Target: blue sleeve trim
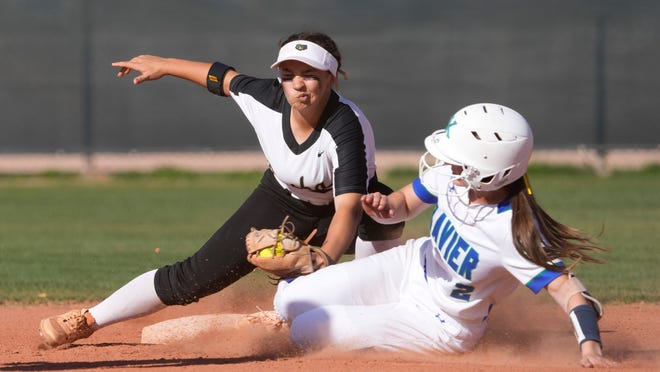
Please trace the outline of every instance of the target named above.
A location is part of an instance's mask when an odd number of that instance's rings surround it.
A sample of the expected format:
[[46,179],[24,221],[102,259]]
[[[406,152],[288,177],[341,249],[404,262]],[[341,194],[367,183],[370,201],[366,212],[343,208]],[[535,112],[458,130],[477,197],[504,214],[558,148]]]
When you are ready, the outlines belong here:
[[547,270],[543,270],[543,271],[529,281],[525,284],[529,289],[533,291],[534,294],[538,294],[544,287],[562,274],[561,272],[556,272]]
[[507,200],[502,201],[498,204],[498,208],[497,212],[498,214],[511,210],[511,203],[510,199],[505,199]]
[[436,196],[432,194],[426,189],[422,183],[420,178],[418,177],[413,180],[412,186],[413,184],[413,189],[415,193],[424,203],[431,204],[436,204],[438,200]]

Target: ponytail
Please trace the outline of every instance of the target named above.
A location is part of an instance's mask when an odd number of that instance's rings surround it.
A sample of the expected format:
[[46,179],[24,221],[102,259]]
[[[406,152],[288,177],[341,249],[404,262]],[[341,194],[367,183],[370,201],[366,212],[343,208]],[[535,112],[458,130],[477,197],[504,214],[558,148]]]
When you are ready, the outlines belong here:
[[[604,263],[590,254],[595,251],[606,251],[606,249],[593,244],[592,239],[584,235],[576,229],[562,224],[555,220],[544,211],[536,201],[526,175],[506,186],[508,193],[511,197],[511,205],[513,214],[512,221],[512,229],[513,241],[518,252],[530,261],[549,270],[558,272],[569,271],[580,262],[585,262]],[[574,262],[568,268],[555,261],[559,259],[568,259]]]

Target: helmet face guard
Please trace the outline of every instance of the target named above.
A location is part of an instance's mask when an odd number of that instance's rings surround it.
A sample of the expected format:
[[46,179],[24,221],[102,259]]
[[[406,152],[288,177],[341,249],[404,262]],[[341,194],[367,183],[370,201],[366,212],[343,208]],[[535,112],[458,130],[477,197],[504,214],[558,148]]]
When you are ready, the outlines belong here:
[[[466,106],[451,117],[446,128],[434,132],[425,139],[426,154],[420,160],[420,175],[445,163],[463,166],[463,171],[457,178],[465,181],[470,188],[480,191],[490,191],[498,189],[513,182],[525,174],[533,146],[533,135],[527,122],[519,113],[505,106],[485,103]],[[428,159],[428,153],[438,160],[434,163]]]

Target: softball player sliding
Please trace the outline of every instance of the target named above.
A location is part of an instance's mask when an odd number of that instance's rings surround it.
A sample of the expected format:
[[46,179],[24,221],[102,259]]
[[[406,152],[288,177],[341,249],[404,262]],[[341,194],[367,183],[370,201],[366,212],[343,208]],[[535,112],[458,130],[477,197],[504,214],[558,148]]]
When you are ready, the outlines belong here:
[[588,253],[601,249],[577,231],[559,223],[546,214],[536,202],[526,177],[526,171],[533,147],[533,136],[526,120],[514,110],[500,105],[484,103],[463,107],[450,120],[446,128],[435,132],[425,139],[426,154],[420,158],[420,175],[412,183],[389,195],[371,193],[362,197],[363,208],[375,221],[392,223],[412,219],[430,206],[435,206],[428,236],[411,240],[401,246],[379,254],[326,268],[308,276],[280,283],[274,300],[275,312],[291,325],[290,337],[297,346],[309,349],[331,346],[347,349],[375,348],[389,350],[464,352],[473,349],[484,333],[491,308],[514,290],[521,282],[536,294],[545,288],[570,316],[581,350],[583,366],[611,366],[613,362],[602,355],[597,321],[603,313],[600,303],[588,294],[578,279],[568,271],[560,259],[568,257],[588,262],[599,262]]

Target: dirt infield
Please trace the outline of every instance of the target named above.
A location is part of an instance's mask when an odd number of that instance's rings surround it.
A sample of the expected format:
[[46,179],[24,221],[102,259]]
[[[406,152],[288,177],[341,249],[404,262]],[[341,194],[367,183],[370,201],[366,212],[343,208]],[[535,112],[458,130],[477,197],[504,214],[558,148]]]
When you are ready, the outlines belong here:
[[[268,292],[248,296],[230,288],[187,307],[171,307],[153,315],[106,327],[93,335],[70,346],[56,349],[45,349],[39,346],[37,327],[41,318],[90,304],[58,305],[0,305],[0,317],[6,320],[0,350],[0,371],[129,370],[146,369],[152,371],[247,371],[255,370],[278,371],[343,371],[347,370],[408,371],[448,370],[465,371],[579,371],[579,354],[567,317],[545,295],[533,296],[522,288],[494,310],[488,332],[475,351],[461,355],[421,355],[385,354],[372,352],[342,353],[327,351],[304,355],[296,353],[289,344],[285,333],[275,334],[262,328],[234,330],[218,334],[206,334],[191,342],[157,345],[140,344],[142,327],[161,321],[189,315],[255,311],[255,305],[269,310],[272,297]],[[660,371],[660,305],[639,303],[626,305],[607,305],[604,319],[600,323],[606,353],[619,362],[617,369],[635,371]]]

